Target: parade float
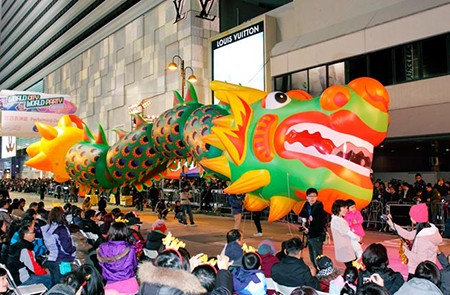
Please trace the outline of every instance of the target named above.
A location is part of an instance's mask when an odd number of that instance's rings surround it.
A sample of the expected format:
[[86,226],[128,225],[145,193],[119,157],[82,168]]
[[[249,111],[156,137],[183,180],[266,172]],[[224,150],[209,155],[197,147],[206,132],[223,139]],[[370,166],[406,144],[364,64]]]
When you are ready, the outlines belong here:
[[124,185],[132,185],[140,189],[163,177],[168,168],[174,168],[180,163],[198,163],[207,173],[229,181],[230,185],[225,189],[225,193],[246,195],[244,205],[247,210],[258,211],[270,206],[269,221],[279,220],[293,209],[297,214],[304,204],[306,190],[311,187],[318,189],[319,197],[328,213],[335,199],[354,199],[359,209],[368,205],[372,196],[372,184],[370,176],[374,148],[385,139],[389,122],[389,96],[385,88],[376,80],[369,78],[357,78],[345,86],[330,86],[318,98],[300,90],[268,93],[247,87],[216,81],[211,82],[210,86],[221,103],[217,105],[204,105],[199,103],[193,86],[189,84],[185,98],[174,92],[178,103],[172,108],[159,115],[154,122],[148,123],[140,115],[135,115],[136,127],[131,133],[116,129],[119,139],[114,145],[109,146],[102,127],[98,125],[98,133],[95,137],[86,125],[75,115],[64,115],[56,127],[43,123],[35,123],[43,139],[27,147],[27,152],[31,158],[25,164],[31,167],[53,172],[56,181],[62,182],[72,179],[84,191],[94,190],[113,191]]

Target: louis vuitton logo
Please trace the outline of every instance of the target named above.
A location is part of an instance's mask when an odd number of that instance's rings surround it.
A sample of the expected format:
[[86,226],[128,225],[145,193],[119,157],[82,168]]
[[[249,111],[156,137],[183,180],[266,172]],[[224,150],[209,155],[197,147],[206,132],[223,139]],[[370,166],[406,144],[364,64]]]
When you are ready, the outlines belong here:
[[184,5],[184,0],[174,0],[173,2],[175,7],[176,13],[176,18],[174,23],[176,23],[182,20],[186,17],[186,12],[182,13]]
[[[213,21],[214,20],[216,16],[211,16],[210,14],[212,7],[214,3],[214,0],[199,0],[199,5],[200,3],[201,9],[200,14],[195,17],[197,17],[211,21]],[[186,18],[186,12],[183,12],[184,4],[185,0],[174,0],[173,2],[175,7],[176,15],[175,22],[173,23],[176,23]]]
[[202,9],[199,15],[197,15],[197,17],[208,20],[212,21],[214,20],[216,16],[212,16],[210,15],[211,9],[214,3],[214,0],[199,0],[200,4]]

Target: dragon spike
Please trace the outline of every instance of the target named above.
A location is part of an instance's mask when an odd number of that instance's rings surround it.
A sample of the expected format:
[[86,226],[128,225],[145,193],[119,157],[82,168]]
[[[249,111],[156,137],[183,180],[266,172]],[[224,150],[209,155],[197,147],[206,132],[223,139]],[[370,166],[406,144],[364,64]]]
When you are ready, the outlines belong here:
[[72,122],[71,118],[67,115],[63,115],[59,120],[58,123],[58,127],[71,127],[73,122]]
[[245,172],[242,176],[225,189],[224,192],[230,194],[240,194],[254,191],[267,185],[270,183],[270,174],[268,170],[264,169],[257,170],[253,170]]
[[211,122],[216,126],[218,126],[226,128],[231,128],[235,120],[233,115],[232,114],[228,115],[214,118]]
[[298,215],[299,215],[301,210],[303,207],[305,201],[298,201],[292,206],[292,210]]
[[48,124],[36,122],[36,126],[40,134],[47,140],[52,140],[56,138],[58,134],[58,132],[55,128]]
[[185,102],[194,101],[192,102],[198,103],[198,98],[194,87],[192,83],[188,81],[187,83],[188,87],[187,88],[187,92],[185,98]]
[[85,125],[84,128],[84,141],[95,141],[95,139],[91,132],[89,128]]
[[221,155],[221,156],[209,159],[204,159],[199,162],[200,165],[205,167],[206,168],[214,171],[221,174],[230,179],[231,177],[231,172],[228,160],[227,159],[224,155]]
[[77,127],[77,128],[82,129],[84,124],[84,123],[78,116],[74,115],[69,115],[70,119],[71,119],[72,123],[75,123]]
[[297,201],[284,196],[272,196],[270,199],[270,210],[269,214],[268,221],[269,222],[275,221],[280,219],[289,213]]
[[119,140],[123,138],[128,132],[125,131],[121,129],[113,129],[114,132],[116,132],[117,136],[118,134]]
[[207,135],[202,137],[202,141],[207,144],[209,144],[221,150],[225,150],[225,148],[219,138],[214,134],[211,133]]
[[182,104],[184,103],[183,99],[180,94],[176,91],[174,91],[173,106],[177,105],[178,104]]
[[27,155],[28,154],[30,157],[31,158],[39,154],[40,150],[40,142],[35,142],[31,144],[26,148]]
[[107,142],[105,134],[103,129],[101,125],[99,123],[98,128],[98,134],[95,142],[98,144],[107,144]]
[[211,81],[210,86],[211,90],[215,91],[215,96],[220,100],[225,99],[223,100],[229,99],[221,95],[224,93],[230,92],[246,101],[249,105],[265,97],[267,94],[266,92],[256,89],[228,83],[219,81]]
[[42,170],[51,171],[52,167],[52,163],[51,162],[48,158],[46,154],[42,152],[39,152],[39,153],[25,162],[26,165],[34,168]]
[[249,211],[260,211],[264,209],[269,206],[270,202],[258,196],[251,194],[249,194],[247,193],[244,200],[244,207]]
[[144,188],[142,184],[136,184],[135,186],[138,192],[144,191],[143,190]]
[[136,123],[135,122],[136,128],[136,129],[140,126],[146,123],[146,122],[142,116],[138,114],[133,114],[133,117]]

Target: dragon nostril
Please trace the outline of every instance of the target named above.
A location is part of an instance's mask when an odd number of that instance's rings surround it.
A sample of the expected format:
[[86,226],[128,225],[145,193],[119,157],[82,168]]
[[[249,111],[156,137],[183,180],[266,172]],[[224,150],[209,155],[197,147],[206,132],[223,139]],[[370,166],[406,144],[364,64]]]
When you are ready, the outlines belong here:
[[350,98],[350,92],[346,87],[342,86],[332,86],[328,88],[322,93],[322,94],[320,98],[320,103],[321,107],[325,110],[330,111],[336,110],[341,108],[347,104]]

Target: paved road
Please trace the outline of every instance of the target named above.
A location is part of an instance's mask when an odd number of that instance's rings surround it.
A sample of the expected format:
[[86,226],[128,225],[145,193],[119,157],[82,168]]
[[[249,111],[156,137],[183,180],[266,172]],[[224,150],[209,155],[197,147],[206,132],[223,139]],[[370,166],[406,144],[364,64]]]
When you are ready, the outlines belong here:
[[[199,226],[193,227],[179,224],[171,211],[167,217],[167,228],[173,235],[186,243],[187,247],[191,254],[203,253],[214,256],[221,252],[225,244],[227,231],[231,229],[234,223],[232,217],[213,216],[202,214],[194,214],[195,223]],[[263,233],[263,237],[252,237],[256,230],[252,220],[243,220],[243,229],[245,242],[249,245],[256,247],[264,239],[270,239],[276,244],[278,251],[281,247],[281,242],[295,236],[302,237],[298,231],[298,226],[284,222],[277,222],[269,223],[262,220]],[[390,266],[395,270],[401,271],[405,275],[407,275],[407,267],[401,264],[398,254],[400,240],[391,234],[374,231],[367,231],[364,240],[364,248],[372,243],[377,242],[383,243],[388,249],[390,262]],[[157,219],[157,215],[151,212],[151,209],[144,209],[144,212],[138,212],[143,223],[141,230],[144,236],[151,230],[151,224]],[[39,196],[35,194],[17,193],[12,191],[11,198],[25,198],[27,201],[26,209],[31,201],[39,201]],[[334,260],[334,248],[332,242],[324,245],[324,254],[330,257],[338,267],[344,269],[344,265]],[[47,195],[44,201],[48,209],[54,206],[63,205],[61,201]],[[450,254],[450,240],[445,239],[441,249],[445,253]],[[304,249],[303,254],[305,262],[311,266],[307,249]],[[123,212],[128,212],[136,209],[133,207],[123,207],[119,206]],[[107,211],[111,210],[117,206],[108,204]],[[80,207],[81,202],[77,203]]]

